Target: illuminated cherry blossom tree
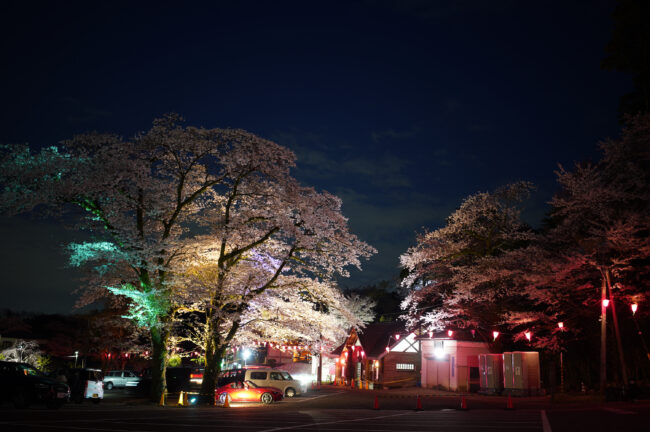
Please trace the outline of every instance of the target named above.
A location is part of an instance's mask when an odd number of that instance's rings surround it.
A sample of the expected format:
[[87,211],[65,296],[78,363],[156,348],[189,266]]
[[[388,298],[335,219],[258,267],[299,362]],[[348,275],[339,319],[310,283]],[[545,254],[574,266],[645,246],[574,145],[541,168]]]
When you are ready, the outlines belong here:
[[[211,251],[217,264],[217,284],[207,302],[211,338],[207,347],[208,379],[216,373],[212,361],[219,350],[225,349],[218,331],[218,320],[211,319],[222,302],[223,285],[245,281],[249,290],[239,303],[224,303],[231,314],[242,314],[254,296],[273,286],[290,262],[300,263],[291,268],[297,274],[311,272],[324,281],[335,274],[346,274],[346,265],[360,265],[360,258],[371,255],[373,249],[348,232],[346,219],[340,213],[340,200],[332,195],[301,186],[289,175],[295,161],[293,153],[279,145],[241,130],[184,127],[176,114],[155,120],[152,129],[127,140],[114,135],[93,133],[76,136],[59,147],[51,147],[34,154],[28,146],[3,146],[2,151],[2,211],[14,213],[46,210],[57,215],[66,212],[66,220],[76,217],[76,227],[92,237],[92,241],[69,245],[70,263],[92,269],[80,303],[87,304],[110,293],[127,301],[130,307],[128,317],[149,330],[152,346],[153,374],[152,397],[157,401],[165,390],[165,369],[172,318],[178,306],[179,289],[185,285],[177,280],[207,251]],[[230,271],[244,261],[271,268],[272,277],[263,281],[258,274]],[[270,261],[249,259],[255,251]],[[240,323],[234,320],[233,333]]]
[[[259,173],[256,161],[249,160],[242,164],[240,174],[229,188],[220,190],[223,201],[219,212],[214,212],[210,231],[197,248],[195,262],[202,264],[189,272],[184,283],[189,312],[200,308],[206,318],[205,341],[206,365],[201,392],[209,400],[213,393],[222,357],[245,323],[251,329],[275,308],[276,316],[281,301],[286,301],[287,309],[277,321],[284,320],[282,325],[269,326],[278,338],[280,329],[295,336],[306,335],[305,322],[301,331],[297,329],[300,316],[291,317],[291,303],[309,295],[332,309],[328,318],[347,313],[348,322],[357,325],[360,321],[345,311],[338,291],[331,288],[331,279],[337,275],[347,276],[347,265],[360,266],[360,259],[374,253],[373,249],[348,231],[346,220],[340,212],[341,202],[336,196],[299,185],[285,173]],[[321,323],[322,333],[328,333],[322,315],[314,323]]]
[[[560,168],[557,174],[561,189],[552,199],[551,228],[544,234],[538,268],[531,274],[538,279],[534,282],[542,291],[558,315],[558,319],[575,323],[570,327],[581,328],[583,323],[596,322],[601,311],[601,302],[608,299],[617,338],[621,375],[625,385],[626,370],[617,314],[617,302],[624,301],[627,305],[640,302],[647,297],[650,255],[650,115],[630,117],[620,139],[603,141],[600,146],[602,157],[596,163],[579,163],[570,171]],[[603,325],[601,332],[601,389],[605,382],[606,330]]]
[[510,252],[527,245],[534,237],[530,229],[523,224],[520,218],[520,208],[533,186],[525,181],[502,187],[492,193],[479,193],[466,198],[459,208],[448,218],[445,227],[418,236],[417,244],[401,256],[401,264],[409,273],[402,283],[409,291],[401,306],[405,311],[404,317],[411,327],[421,326],[433,331],[471,326],[487,339],[495,327],[505,323],[512,312],[522,309],[529,297],[520,280],[521,260]]

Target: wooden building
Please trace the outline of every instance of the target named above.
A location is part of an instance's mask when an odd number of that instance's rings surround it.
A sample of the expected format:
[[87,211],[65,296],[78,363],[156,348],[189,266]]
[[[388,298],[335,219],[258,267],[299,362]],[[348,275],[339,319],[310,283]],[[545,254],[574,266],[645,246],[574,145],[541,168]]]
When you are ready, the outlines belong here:
[[403,324],[398,322],[370,324],[361,331],[352,330],[349,334],[345,343],[332,353],[338,356],[336,360],[336,381],[341,384],[354,386],[360,388],[380,388],[414,386],[420,382],[420,367],[421,361],[420,342],[415,333],[405,331]]

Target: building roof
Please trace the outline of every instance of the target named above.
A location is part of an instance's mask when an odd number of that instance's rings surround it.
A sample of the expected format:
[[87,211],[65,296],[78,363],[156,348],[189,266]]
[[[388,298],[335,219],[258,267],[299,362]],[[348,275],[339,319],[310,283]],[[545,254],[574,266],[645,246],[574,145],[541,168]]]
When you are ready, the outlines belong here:
[[[368,358],[377,359],[381,357],[386,351],[387,346],[394,346],[398,341],[395,337],[396,333],[403,337],[409,333],[405,327],[405,323],[400,321],[393,322],[384,322],[369,324],[365,328],[356,331],[359,342]],[[355,329],[350,331],[347,340],[330,353],[333,355],[340,355],[348,342]]]
[[371,324],[367,326],[358,333],[359,340],[366,354],[370,358],[376,358],[385,352],[386,347],[395,343],[395,334],[403,335],[406,331],[404,323],[399,321],[393,322],[386,322]]

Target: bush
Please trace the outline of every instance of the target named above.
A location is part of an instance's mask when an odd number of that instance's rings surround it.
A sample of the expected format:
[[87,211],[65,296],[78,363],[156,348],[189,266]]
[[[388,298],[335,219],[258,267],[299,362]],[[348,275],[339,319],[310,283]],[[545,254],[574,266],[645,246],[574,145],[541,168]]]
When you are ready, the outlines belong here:
[[168,361],[168,366],[171,367],[178,367],[181,365],[182,361],[181,357],[178,355],[171,355]]

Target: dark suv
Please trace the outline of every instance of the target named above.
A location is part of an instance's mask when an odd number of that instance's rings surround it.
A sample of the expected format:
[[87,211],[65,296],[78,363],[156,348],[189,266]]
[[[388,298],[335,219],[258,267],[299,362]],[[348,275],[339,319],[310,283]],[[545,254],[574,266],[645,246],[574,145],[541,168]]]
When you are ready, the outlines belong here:
[[27,408],[31,403],[38,402],[44,402],[48,408],[56,409],[69,399],[70,395],[69,387],[64,383],[56,381],[45,376],[39,371],[29,364],[23,363],[0,361],[0,399],[13,402],[15,408]]

